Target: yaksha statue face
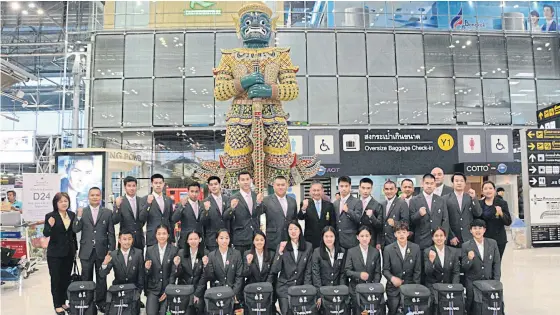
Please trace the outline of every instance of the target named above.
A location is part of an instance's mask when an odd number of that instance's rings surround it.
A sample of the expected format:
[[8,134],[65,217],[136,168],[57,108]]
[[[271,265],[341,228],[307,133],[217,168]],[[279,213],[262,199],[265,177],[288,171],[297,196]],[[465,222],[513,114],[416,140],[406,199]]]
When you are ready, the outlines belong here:
[[272,33],[275,29],[276,18],[271,18],[272,12],[264,3],[257,2],[259,3],[250,3],[242,7],[238,12],[238,17],[234,17],[236,24],[238,34],[246,45],[268,45]]

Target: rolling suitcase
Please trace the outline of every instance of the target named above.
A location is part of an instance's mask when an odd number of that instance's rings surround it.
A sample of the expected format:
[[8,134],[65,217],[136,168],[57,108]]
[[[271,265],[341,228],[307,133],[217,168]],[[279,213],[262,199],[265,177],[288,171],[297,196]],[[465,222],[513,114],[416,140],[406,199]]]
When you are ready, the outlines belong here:
[[433,285],[434,293],[434,315],[461,315],[465,313],[465,305],[463,293],[465,288],[460,284],[447,284],[437,283]]
[[378,283],[365,283],[356,285],[356,300],[357,306],[363,313],[367,312],[367,314],[374,315],[382,315],[386,313],[385,311],[384,294],[385,290],[382,284]]
[[431,314],[430,303],[431,293],[429,289],[422,285],[416,284],[405,284],[400,287],[401,295],[401,300],[402,314],[407,315],[413,315],[422,314],[426,315]]
[[319,294],[321,298],[321,307],[324,309],[325,315],[344,315],[349,314],[349,306],[348,308],[349,300],[349,290],[347,286],[343,285],[337,286],[324,286],[319,288]]
[[293,313],[293,315],[302,315],[317,314],[316,299],[317,295],[317,291],[315,287],[311,285],[303,285],[299,286],[293,286],[288,288],[288,296],[289,308]]
[[233,315],[234,309],[234,293],[232,289],[226,286],[221,286],[217,287],[209,288],[205,293],[205,303],[206,315]]
[[166,287],[165,291],[167,302],[167,314],[186,314],[186,310],[190,304],[191,298],[195,290],[194,285],[178,285],[170,284]]
[[496,280],[479,280],[473,282],[474,298],[473,315],[503,315],[503,286],[501,282]]
[[140,296],[140,292],[134,284],[123,284],[119,285],[113,285],[108,289],[107,300],[107,306],[106,315],[138,315],[140,310],[139,304]]
[[272,314],[273,298],[273,288],[271,283],[265,282],[257,283],[248,284],[244,289],[244,298],[246,309],[248,315],[268,315]]
[[69,315],[92,315],[97,314],[97,309],[95,303],[95,290],[96,286],[95,282],[91,281],[77,281],[70,284],[67,290],[68,294],[69,306]]

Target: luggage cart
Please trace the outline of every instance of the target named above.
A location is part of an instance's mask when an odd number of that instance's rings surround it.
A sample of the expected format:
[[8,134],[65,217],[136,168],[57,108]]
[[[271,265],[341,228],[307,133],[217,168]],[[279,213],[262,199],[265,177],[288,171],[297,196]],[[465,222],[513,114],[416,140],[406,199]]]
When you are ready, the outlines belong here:
[[[28,232],[28,227],[43,223],[41,222],[25,222],[18,211],[13,211],[9,212],[4,212],[1,214],[0,233],[1,237],[0,239],[2,246],[15,250],[15,252],[12,258],[15,259],[19,259],[18,265],[19,273],[23,279],[27,279],[29,275],[37,271],[39,259],[32,259],[30,253],[31,243]],[[2,281],[12,281],[8,275],[3,272]],[[15,276],[13,268],[11,273]]]

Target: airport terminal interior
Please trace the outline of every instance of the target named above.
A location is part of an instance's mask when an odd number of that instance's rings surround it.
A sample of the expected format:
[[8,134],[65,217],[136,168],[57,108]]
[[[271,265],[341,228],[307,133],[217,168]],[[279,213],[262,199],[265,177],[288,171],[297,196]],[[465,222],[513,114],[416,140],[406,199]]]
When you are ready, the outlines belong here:
[[[438,224],[426,222],[425,213],[436,218],[431,205],[432,198],[443,200],[446,233],[463,232],[456,249],[463,252],[462,269],[470,253],[465,246],[476,240],[466,230],[472,227],[456,220],[449,203],[459,204],[467,198],[482,211],[468,220],[486,226],[486,235],[501,252],[501,276],[497,278],[503,285],[501,307],[494,305],[493,312],[470,311],[465,314],[557,315],[560,309],[560,54],[559,1],[142,1],[0,1],[1,98],[0,103],[0,180],[1,198],[0,239],[2,250],[0,314],[59,314],[51,277],[55,247],[52,243],[55,226],[66,224],[66,217],[58,218],[60,191],[69,203],[70,223],[81,221],[81,214],[101,207],[110,213],[91,218],[95,230],[97,221],[112,223],[123,201],[138,200],[138,216],[149,223],[132,232],[121,223],[110,224],[118,244],[121,234],[129,233],[157,247],[156,225],[150,226],[152,198],[165,210],[157,220],[169,220],[171,234],[186,246],[186,229],[198,229],[199,213],[190,218],[185,210],[200,207],[200,216],[216,210],[219,222],[235,204],[214,205],[216,177],[225,199],[245,198],[242,180],[247,172],[253,193],[239,203],[248,209],[246,221],[230,213],[231,246],[249,250],[252,243],[241,244],[239,230],[263,230],[269,243],[276,233],[290,241],[287,209],[294,198],[299,230],[309,242],[308,232],[320,240],[321,205],[313,222],[303,206],[317,197],[332,206],[338,247],[340,234],[349,233],[354,248],[358,226],[372,224],[372,249],[379,253],[384,264],[389,243],[385,207],[403,199],[410,216],[408,241],[416,243],[425,220],[429,249]],[[356,227],[344,229],[344,218],[350,198],[361,199]],[[210,223],[198,232],[208,249],[218,231]],[[286,223],[276,223],[270,206],[258,208],[272,198],[278,199],[278,214]],[[89,239],[84,230],[75,235],[79,253]],[[381,211],[367,214],[370,200],[378,201]],[[414,199],[430,198],[425,207],[414,210]],[[133,177],[136,199],[130,197],[128,184]],[[91,189],[98,191],[97,208],[92,204]],[[367,216],[381,218],[380,223],[363,223]],[[491,234],[498,220],[502,239]],[[112,308],[109,303],[98,306],[99,314]],[[112,271],[107,277],[107,288],[116,279]],[[254,217],[252,206],[267,212]],[[140,314],[150,315],[148,306],[139,308]],[[388,289],[387,281],[384,270],[380,282]],[[425,313],[403,309],[402,315]],[[461,269],[461,283],[465,278],[470,271]],[[363,183],[372,187],[365,196]],[[160,175],[165,183],[156,189]],[[152,303],[142,294],[142,304]],[[81,253],[76,265],[83,267]]]

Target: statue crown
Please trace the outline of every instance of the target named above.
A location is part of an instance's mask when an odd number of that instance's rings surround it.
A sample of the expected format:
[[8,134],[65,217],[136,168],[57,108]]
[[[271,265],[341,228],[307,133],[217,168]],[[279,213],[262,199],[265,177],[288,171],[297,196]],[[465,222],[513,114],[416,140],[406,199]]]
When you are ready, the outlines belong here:
[[238,17],[241,18],[245,13],[250,12],[258,12],[267,14],[270,17],[272,17],[272,11],[265,3],[261,2],[252,2],[254,3],[249,3],[241,7],[238,12]]

